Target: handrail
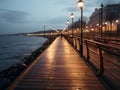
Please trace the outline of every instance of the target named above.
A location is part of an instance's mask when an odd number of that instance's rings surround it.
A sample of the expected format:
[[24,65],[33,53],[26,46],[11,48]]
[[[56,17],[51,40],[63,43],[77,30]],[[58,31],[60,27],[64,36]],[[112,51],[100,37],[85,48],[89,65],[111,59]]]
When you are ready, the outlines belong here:
[[110,41],[119,41],[120,43],[120,39],[118,38],[119,39],[112,38],[108,39],[110,38],[104,38],[96,37],[93,39],[100,39]]
[[84,39],[86,43],[87,49],[87,59],[89,59],[89,50],[88,52],[89,48],[88,50],[88,45],[91,43],[96,45],[99,50],[100,64],[100,72],[96,75],[100,75],[104,73],[104,67],[103,58],[102,51],[104,51],[108,52],[117,56],[120,56],[120,53],[115,52],[112,50],[113,51],[109,50],[109,49],[119,50],[120,52],[120,48],[109,45],[99,42],[94,41],[92,40]]
[[85,40],[89,42],[90,42],[101,45],[102,46],[108,47],[120,50],[120,48],[116,47],[103,43],[91,40],[87,39],[83,39]]
[[114,46],[103,43],[91,40],[87,39],[83,39],[88,42],[89,42],[100,45],[101,49],[102,49],[115,55],[120,56],[120,53],[114,53],[114,52],[107,49],[105,48],[110,48],[116,50],[116,51],[120,51],[120,48],[118,47],[114,47]]
[[106,43],[117,44],[115,45],[120,45],[120,38],[102,38],[94,37],[93,40],[102,42]]
[[[93,40],[88,39],[84,38],[83,39],[83,55],[85,59],[86,62],[91,66],[92,66],[95,71],[97,71],[96,73],[97,77],[98,75],[99,77],[104,75],[107,78],[111,81],[111,84],[114,80],[114,82],[118,82],[120,80],[119,76],[120,74],[115,74],[120,72],[120,58],[119,60],[120,54],[120,49],[119,45],[117,46],[113,44],[112,45],[102,42],[94,41],[94,39],[92,38]],[[74,41],[75,39],[77,43],[78,44],[74,43],[73,47],[78,50],[79,53],[80,51],[80,49],[78,49],[80,46],[80,39],[82,39],[78,36],[74,36],[73,39],[74,37]],[[114,87],[120,86],[120,83],[116,84],[112,83],[116,86]],[[67,37],[65,38],[70,38],[71,37]],[[67,40],[69,41],[71,39]]]

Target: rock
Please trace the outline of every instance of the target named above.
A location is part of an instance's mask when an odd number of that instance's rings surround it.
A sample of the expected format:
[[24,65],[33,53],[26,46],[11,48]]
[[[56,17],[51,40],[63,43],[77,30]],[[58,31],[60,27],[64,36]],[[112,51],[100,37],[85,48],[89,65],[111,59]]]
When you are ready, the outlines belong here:
[[17,64],[16,68],[15,66],[16,70],[16,75],[19,75],[26,67],[27,69],[27,65],[23,63],[19,63],[21,64]]
[[12,81],[24,70],[27,66],[26,64],[18,63],[20,64],[16,64],[12,66],[9,68],[7,73],[6,74],[6,78],[7,78]]
[[5,90],[5,88],[6,88],[10,85],[10,81],[8,79],[4,78],[0,78],[0,90]]

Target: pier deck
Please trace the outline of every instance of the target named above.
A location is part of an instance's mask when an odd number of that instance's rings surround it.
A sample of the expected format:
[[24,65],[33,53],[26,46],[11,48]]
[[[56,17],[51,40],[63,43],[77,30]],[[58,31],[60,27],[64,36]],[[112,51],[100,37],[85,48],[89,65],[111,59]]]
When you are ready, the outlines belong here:
[[10,90],[106,90],[106,89],[102,83],[100,81],[94,74],[91,70],[86,64],[80,57],[78,54],[64,38],[58,37],[34,62],[28,68],[24,73],[22,73],[9,89]]

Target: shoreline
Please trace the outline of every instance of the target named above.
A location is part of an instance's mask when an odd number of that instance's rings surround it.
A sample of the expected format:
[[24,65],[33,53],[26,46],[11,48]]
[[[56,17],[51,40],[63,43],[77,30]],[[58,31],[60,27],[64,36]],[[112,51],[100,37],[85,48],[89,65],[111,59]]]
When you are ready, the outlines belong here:
[[36,48],[33,52],[32,51],[30,55],[24,57],[24,62],[22,63],[15,64],[11,66],[7,69],[4,70],[0,72],[0,90],[3,89],[1,90],[5,90],[5,88],[9,87],[16,78],[30,65],[43,51],[55,40],[57,36],[55,37],[43,37],[48,39],[43,43],[43,45],[42,46],[37,49]]

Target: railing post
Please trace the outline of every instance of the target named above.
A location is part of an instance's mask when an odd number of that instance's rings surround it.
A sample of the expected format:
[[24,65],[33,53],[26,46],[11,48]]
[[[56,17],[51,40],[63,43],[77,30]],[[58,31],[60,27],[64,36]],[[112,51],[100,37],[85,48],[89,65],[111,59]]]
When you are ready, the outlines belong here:
[[75,46],[74,41],[74,37],[72,37],[72,42],[74,48]]
[[77,37],[75,37],[75,47],[77,50]]
[[74,36],[73,40],[73,44],[76,49],[76,37]]
[[80,52],[80,44],[81,46],[80,40],[80,36],[79,39],[79,54]]
[[70,35],[68,36],[69,40],[68,38],[69,42],[70,43],[71,43],[71,39]]
[[70,35],[70,43],[73,47],[73,39]]
[[77,49],[79,52],[79,37],[77,37]]
[[72,46],[74,46],[73,41],[73,37],[74,36],[70,37],[70,41]]
[[89,54],[88,42],[85,40],[86,46],[87,56],[86,61],[88,62],[90,57]]
[[104,66],[103,59],[101,46],[97,44],[99,50],[100,62],[100,69],[97,73],[97,74],[95,75],[100,76],[104,73]]

